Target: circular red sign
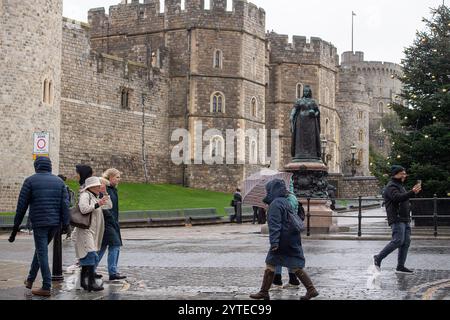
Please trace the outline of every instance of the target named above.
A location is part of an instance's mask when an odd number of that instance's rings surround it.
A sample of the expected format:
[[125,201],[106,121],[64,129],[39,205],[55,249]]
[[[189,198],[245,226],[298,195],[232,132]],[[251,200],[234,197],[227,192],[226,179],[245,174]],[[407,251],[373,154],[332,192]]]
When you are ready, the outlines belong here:
[[43,149],[46,147],[46,143],[45,139],[40,139],[37,141],[37,145],[38,149],[42,150]]

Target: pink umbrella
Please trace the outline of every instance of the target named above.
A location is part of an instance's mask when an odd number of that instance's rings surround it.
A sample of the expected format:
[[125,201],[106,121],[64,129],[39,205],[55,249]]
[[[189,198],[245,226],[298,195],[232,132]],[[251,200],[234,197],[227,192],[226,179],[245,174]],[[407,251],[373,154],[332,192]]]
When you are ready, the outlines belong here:
[[291,179],[294,174],[286,172],[281,172],[268,169],[264,169],[259,172],[252,175],[245,180],[243,184],[243,205],[248,206],[255,206],[263,208],[267,208],[267,205],[263,201],[266,195],[266,185],[271,181],[276,179],[280,179],[285,181],[287,187],[289,188]]

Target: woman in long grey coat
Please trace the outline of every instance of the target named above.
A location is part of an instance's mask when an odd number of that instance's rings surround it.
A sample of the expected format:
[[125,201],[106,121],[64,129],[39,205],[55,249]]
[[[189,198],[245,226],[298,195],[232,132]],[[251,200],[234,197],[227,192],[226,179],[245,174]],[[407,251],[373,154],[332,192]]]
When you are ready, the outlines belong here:
[[301,297],[301,300],[308,300],[319,295],[307,273],[303,270],[305,266],[305,260],[301,243],[300,232],[296,232],[290,231],[288,215],[294,215],[292,208],[287,199],[288,192],[284,180],[277,179],[268,183],[266,186],[267,195],[263,202],[269,205],[268,214],[268,219],[270,247],[266,260],[266,268],[260,292],[249,296],[254,299],[261,299],[270,300],[269,291],[275,276],[275,266],[282,266],[291,269],[303,284],[307,290],[306,295]]
[[91,223],[89,229],[76,228],[74,238],[76,255],[82,268],[81,273],[81,285],[85,290],[92,291],[100,291],[104,288],[96,284],[95,279],[95,267],[98,261],[98,256],[97,252],[100,250],[102,242],[105,227],[104,224],[103,209],[112,209],[112,203],[107,193],[100,200],[99,196],[102,184],[98,177],[90,177],[85,181],[84,188],[80,190],[79,203],[78,201],[79,208],[82,214],[91,214]]

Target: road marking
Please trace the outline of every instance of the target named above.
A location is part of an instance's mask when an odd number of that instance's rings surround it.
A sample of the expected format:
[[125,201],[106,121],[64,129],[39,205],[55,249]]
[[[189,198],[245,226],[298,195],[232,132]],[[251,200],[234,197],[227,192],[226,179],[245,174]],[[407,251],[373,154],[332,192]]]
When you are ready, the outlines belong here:
[[436,292],[437,291],[441,289],[450,288],[450,279],[446,279],[447,282],[436,286],[434,286],[428,289],[422,297],[422,300],[431,300],[433,296]]

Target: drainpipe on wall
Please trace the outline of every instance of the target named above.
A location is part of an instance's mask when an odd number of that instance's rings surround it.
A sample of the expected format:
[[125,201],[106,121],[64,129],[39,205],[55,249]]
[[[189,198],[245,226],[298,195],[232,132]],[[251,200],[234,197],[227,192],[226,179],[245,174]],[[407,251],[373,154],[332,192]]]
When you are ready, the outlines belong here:
[[[190,27],[187,29],[188,35],[187,39],[188,47],[188,68],[186,78],[187,78],[186,91],[186,105],[184,119],[185,123],[185,127],[188,131],[189,129],[190,105],[191,100],[190,96],[191,74],[191,56],[192,42],[191,44],[192,38],[192,30]],[[189,183],[188,183],[186,174],[187,168],[187,164],[183,164],[182,170],[184,171],[182,172],[183,178],[183,187],[189,187]]]

